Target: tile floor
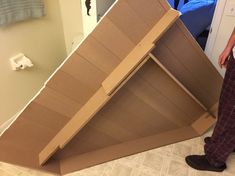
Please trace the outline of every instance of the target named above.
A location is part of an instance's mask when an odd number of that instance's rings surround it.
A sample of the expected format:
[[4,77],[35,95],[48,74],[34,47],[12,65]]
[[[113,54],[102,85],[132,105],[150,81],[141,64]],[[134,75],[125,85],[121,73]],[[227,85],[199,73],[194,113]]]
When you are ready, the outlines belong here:
[[[184,160],[185,156],[192,154],[203,154],[203,140],[205,136],[210,136],[212,131],[210,131],[204,135],[204,136],[181,142],[142,153],[110,162],[67,175],[68,176],[235,176],[235,154],[232,154],[229,158],[227,163],[228,169],[222,173],[207,172],[203,172],[197,171],[192,169],[187,166]],[[46,174],[31,170],[18,167],[3,163],[0,163],[0,176],[53,176],[49,174]]]

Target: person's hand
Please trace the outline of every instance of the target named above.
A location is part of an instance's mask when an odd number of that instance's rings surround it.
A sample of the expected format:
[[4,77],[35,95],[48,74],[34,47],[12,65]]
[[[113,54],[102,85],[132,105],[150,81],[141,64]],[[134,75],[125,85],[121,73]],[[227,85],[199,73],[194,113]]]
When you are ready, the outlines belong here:
[[227,61],[229,57],[231,52],[232,52],[232,49],[228,47],[226,47],[224,51],[220,54],[218,61],[219,66],[222,68],[224,67],[225,69],[227,65]]

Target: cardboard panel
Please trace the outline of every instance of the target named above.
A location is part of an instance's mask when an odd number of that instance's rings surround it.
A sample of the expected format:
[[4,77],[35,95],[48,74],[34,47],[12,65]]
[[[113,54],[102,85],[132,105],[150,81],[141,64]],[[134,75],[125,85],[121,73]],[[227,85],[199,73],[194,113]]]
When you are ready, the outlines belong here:
[[[165,7],[159,1],[153,0],[147,0],[149,1],[143,0],[138,0],[138,3],[136,3],[136,0],[126,0],[126,1],[129,5],[135,12],[137,15],[138,13],[139,18],[147,24],[149,25],[147,26],[153,27],[161,18],[165,13]],[[167,10],[169,10],[169,5],[168,8]],[[166,3],[165,1],[164,3]],[[143,8],[144,7],[146,8]]]
[[46,87],[41,92],[36,98],[34,101],[35,102],[49,109],[67,117],[70,118],[82,107],[82,104],[80,104],[77,102],[58,92],[53,89]]
[[[109,146],[110,142],[109,138],[111,137],[116,140],[116,144],[141,137],[163,132],[172,129],[177,128],[177,125],[170,122],[160,114],[146,104],[136,96],[129,91],[125,89],[119,93],[102,109],[78,135],[60,152],[55,156],[59,156],[62,159],[68,156],[68,152],[72,156],[88,152]],[[90,128],[86,127],[92,127],[99,131],[99,135],[90,132]],[[89,145],[79,145],[84,142],[89,142]],[[96,148],[91,148],[86,146],[96,146]],[[97,147],[97,142],[101,143]],[[98,142],[102,140],[102,143]]]
[[[192,76],[196,78],[201,84],[202,85],[206,85],[204,89],[207,93],[210,92],[210,93],[215,102],[218,96],[218,89],[220,88],[214,88],[214,84],[208,83],[208,79],[209,80],[214,83],[220,83],[221,79],[221,77],[217,76],[213,76],[214,74],[218,74],[218,73],[214,67],[212,66],[210,62],[204,54],[204,58],[199,60],[197,59],[201,56],[200,55],[197,50],[194,49],[194,47],[187,47],[186,51],[184,46],[189,42],[189,40],[185,35],[185,34],[180,31],[180,26],[179,28],[176,24],[168,31],[168,35],[164,36],[162,42],[166,45],[171,49],[172,53],[178,57],[180,58],[178,60],[182,62],[185,66],[192,74]],[[179,40],[181,40],[182,45],[177,45]],[[202,71],[198,72],[199,68]]]
[[99,86],[100,88],[100,83],[106,78],[106,74],[94,65],[87,60],[80,56],[75,53],[70,58],[63,66],[61,69],[63,71],[67,73],[76,79],[82,82],[87,85],[94,90],[98,90]]
[[[176,25],[168,31],[166,35],[161,39],[157,45],[156,49],[152,52],[167,69],[169,69],[172,74],[176,76],[177,79],[185,85],[187,89],[191,91],[202,103],[204,105],[209,109],[217,102],[219,96],[220,90],[222,83],[222,78],[211,64],[210,62],[200,48],[198,48],[198,44],[193,40],[191,35],[187,32],[185,32],[185,28],[179,20]],[[180,45],[176,42],[181,38],[181,43]],[[184,46],[188,46],[186,51]],[[200,73],[197,71],[200,70]],[[199,62],[199,58],[201,58]],[[184,32],[183,34],[182,29]]]
[[171,78],[172,78],[172,79],[182,90],[183,91],[191,97],[193,101],[194,101],[198,104],[205,110],[207,110],[207,108],[192,94],[178,79],[164,66],[162,64],[152,53],[149,53],[150,58],[155,62],[156,62],[159,67]]
[[[141,99],[141,95],[136,95],[130,90],[128,86],[125,87],[116,94],[110,102],[101,112],[97,114],[93,121],[91,121],[90,125],[97,126],[97,128],[100,124],[100,128],[109,128],[110,134],[114,133],[114,136],[119,136],[119,140],[125,141],[126,136],[120,139],[119,131],[115,132],[109,125],[108,127],[102,124],[108,121],[114,125],[120,127],[125,130],[132,134],[135,134],[132,139],[135,139],[135,136],[139,136],[139,137],[148,135],[151,133],[155,133],[163,131],[167,129],[177,128],[177,125],[171,122],[161,114],[153,108],[147,104]],[[119,115],[121,112],[125,112],[126,115],[123,116]],[[130,122],[132,123],[127,123]]]
[[[174,130],[168,132],[147,137],[143,138],[140,138],[136,140],[127,142],[120,144],[108,147],[100,150],[96,150],[91,152],[65,159],[61,161],[61,173],[66,174],[74,171],[83,169],[98,164],[96,163],[101,164],[108,161],[116,159],[133,154],[134,154],[155,148],[169,144],[173,142],[175,143],[183,140],[193,138],[191,137],[196,137],[199,135],[190,127],[185,127],[187,128],[183,128]],[[93,158],[91,159],[88,158]]]
[[140,70],[140,75],[144,78],[147,83],[151,85],[154,89],[158,91],[164,96],[178,108],[182,111],[189,117],[191,122],[195,120],[204,113],[204,111],[200,105],[189,95],[187,95],[187,92],[177,83],[179,82],[175,82],[173,78],[169,80],[169,75],[163,72],[163,70],[159,68],[157,68],[157,65],[152,62],[148,62],[144,68]]
[[[36,169],[41,170],[41,168],[38,164],[38,154],[41,149],[49,142],[52,137],[56,135],[56,134],[70,118],[61,115],[42,106],[35,103],[31,103],[26,109],[23,114],[21,114],[11,127],[1,136],[0,145],[1,150],[0,151],[0,156],[2,161],[22,166],[25,166]],[[53,162],[44,167],[44,171],[56,173],[60,173],[58,161],[53,161]]]
[[193,79],[190,74],[190,72],[186,69],[182,63],[176,60],[174,55],[171,52],[167,46],[161,43],[158,43],[156,48],[152,53],[153,55],[157,57],[162,64],[176,77],[179,81],[203,103],[203,105],[209,104],[210,99],[204,98],[204,102],[202,97],[206,97],[206,95],[204,91],[201,88],[197,80]]
[[[164,115],[164,117],[180,125],[180,126],[185,125],[192,123],[198,115],[201,116],[204,112],[204,110],[183,91],[169,76],[152,61],[150,59],[136,75],[130,82],[127,86],[130,90],[147,104],[152,107],[159,112]],[[194,111],[190,111],[180,108],[185,104],[191,104],[194,105]],[[177,89],[181,90],[180,94],[176,97]],[[193,116],[192,112],[196,113],[194,118]],[[151,79],[151,76],[155,76],[154,79]],[[181,102],[185,102],[182,105]],[[177,116],[177,119],[174,117]],[[182,120],[179,119],[182,118]]]
[[43,147],[49,142],[51,138],[55,136],[58,132],[69,120],[69,118],[61,115],[42,106],[35,103],[31,103],[21,116],[18,118],[12,126],[12,128],[6,131],[1,138],[1,141],[8,145],[15,146],[24,150],[31,151],[38,153],[42,147]]
[[[1,141],[0,144],[0,148],[1,148],[0,152],[1,160],[8,163],[17,165],[23,167],[27,166],[29,168],[42,171],[41,165],[40,167],[38,164],[38,160],[37,153],[31,153],[30,151],[21,149],[17,146],[12,146],[8,145]],[[46,165],[48,166],[44,166],[43,171],[46,172],[56,174],[61,174],[60,165],[58,161],[50,160],[54,162],[51,162]]]
[[97,41],[94,37],[90,36],[88,36],[88,37],[77,50],[76,53],[87,60],[89,62],[94,65],[102,71],[107,74],[110,74],[113,70],[120,62],[120,58],[119,58],[114,54],[113,54],[111,50],[109,50],[103,46],[101,42]]
[[110,19],[106,18],[104,18],[99,24],[96,28],[96,30],[91,33],[91,37],[92,36],[105,46],[108,49],[118,57],[121,59],[124,59],[127,55],[135,46],[135,44],[118,28]]
[[[173,104],[169,101],[168,101],[166,97],[162,96],[159,92],[155,90],[147,83],[143,80],[140,79],[140,81],[138,80],[133,80],[133,84],[135,81],[135,84],[131,85],[129,85],[131,90],[135,91],[134,92],[134,94],[138,95],[143,101],[158,112],[167,119],[172,122],[176,124],[181,127],[186,125],[189,124],[188,119],[188,117]],[[138,88],[134,87],[137,85],[138,85]],[[139,84],[139,85],[137,84],[141,82],[141,84]],[[167,105],[169,106],[164,106]]]
[[[120,1],[119,1],[118,5],[114,6],[112,10],[107,16],[125,35],[127,35],[130,40],[135,44],[139,43],[145,35],[150,29],[150,28],[145,21],[141,19],[139,15],[131,8],[127,1],[122,0]],[[125,14],[125,18],[123,20],[123,16],[119,14]],[[130,21],[134,21],[134,23],[130,23]]]
[[88,86],[90,85],[86,83],[85,75],[83,78],[84,81],[78,80],[67,73],[60,70],[59,70],[47,84],[48,87],[68,97],[73,100],[82,105],[96,92],[95,88]]
[[109,134],[102,131],[102,130],[95,128],[90,125],[86,125],[83,130],[81,130],[79,134],[75,136],[71,142],[62,150],[56,153],[53,157],[55,159],[59,160],[84,153],[85,153],[96,150],[100,148],[106,147],[112,145],[114,145],[120,142]]
[[[187,126],[194,122],[198,116],[202,116],[205,112],[202,108],[183,91],[181,89],[163,70],[158,67],[154,61],[149,60],[136,74],[133,78],[130,79],[127,83],[97,115],[90,121],[86,127],[82,129],[64,149],[56,154],[56,158],[62,159],[90,152],[94,150],[98,150],[110,146],[110,142],[115,139],[113,145],[143,137],[150,136],[154,134],[160,134],[167,131],[181,127]],[[159,86],[155,89],[152,85],[146,82],[143,77],[147,78],[152,75],[156,75],[153,80]],[[196,107],[191,111],[179,108],[182,106],[181,102],[191,104]],[[181,90],[178,95],[178,97],[173,104],[170,100],[170,95],[174,95],[175,89]],[[91,129],[90,127],[94,128],[97,132]],[[97,144],[100,140],[102,143]],[[151,71],[146,73],[149,69]],[[166,92],[166,86],[168,90]]]

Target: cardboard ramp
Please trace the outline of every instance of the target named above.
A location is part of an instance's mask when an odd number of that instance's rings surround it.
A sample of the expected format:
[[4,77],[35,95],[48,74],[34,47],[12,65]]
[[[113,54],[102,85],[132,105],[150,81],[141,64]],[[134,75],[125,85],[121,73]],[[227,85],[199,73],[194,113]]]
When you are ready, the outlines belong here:
[[133,154],[198,136],[205,132],[215,122],[216,110],[222,81],[221,77],[179,19],[179,13],[171,8],[165,0],[118,0],[92,32],[56,71],[37,95],[26,107],[19,116],[0,138],[0,160],[6,162],[61,175],[99,164],[108,161]]

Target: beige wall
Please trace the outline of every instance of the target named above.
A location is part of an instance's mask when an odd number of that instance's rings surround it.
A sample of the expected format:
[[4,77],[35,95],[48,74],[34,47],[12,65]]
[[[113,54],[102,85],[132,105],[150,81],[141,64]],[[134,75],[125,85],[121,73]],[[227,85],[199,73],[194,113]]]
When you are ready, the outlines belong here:
[[[46,11],[47,15],[43,18],[21,22],[5,27],[0,27],[0,103],[0,125],[7,120],[24,107],[27,103],[43,85],[44,82],[63,60],[66,56],[65,44],[60,11],[59,1],[49,0],[45,0]],[[12,71],[9,62],[9,58],[19,53],[22,52],[32,59],[35,67],[27,70],[19,71]]]

